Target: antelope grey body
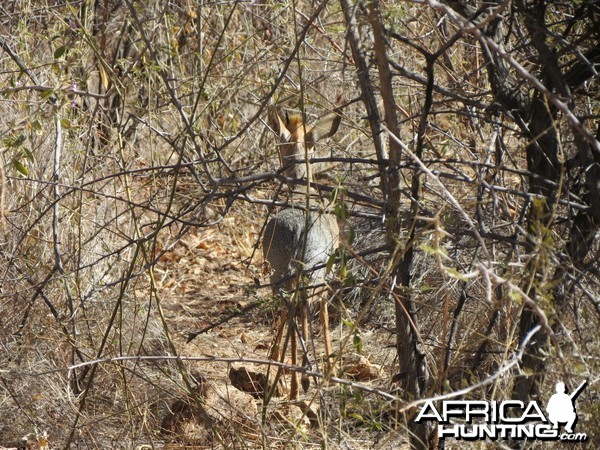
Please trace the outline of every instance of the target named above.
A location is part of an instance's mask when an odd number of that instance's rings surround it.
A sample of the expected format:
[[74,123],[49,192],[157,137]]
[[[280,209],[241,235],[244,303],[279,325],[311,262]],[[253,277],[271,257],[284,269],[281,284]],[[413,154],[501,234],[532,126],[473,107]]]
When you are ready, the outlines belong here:
[[[270,264],[273,271],[271,280],[275,287],[283,287],[287,290],[294,290],[297,276],[301,271],[305,271],[315,285],[325,282],[326,263],[337,248],[339,237],[338,226],[334,216],[317,212],[307,212],[301,209],[286,208],[268,222],[263,239],[263,250],[265,258]],[[306,270],[315,268],[310,273]]]

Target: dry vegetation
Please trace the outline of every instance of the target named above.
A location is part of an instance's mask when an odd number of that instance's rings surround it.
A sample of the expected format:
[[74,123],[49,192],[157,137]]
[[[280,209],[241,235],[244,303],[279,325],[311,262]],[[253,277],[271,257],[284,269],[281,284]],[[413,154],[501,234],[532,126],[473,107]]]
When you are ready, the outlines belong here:
[[[452,14],[473,15],[482,2],[296,2],[116,1],[10,0],[0,4],[0,138],[2,177],[0,252],[0,448],[15,446],[27,434],[32,448],[92,448],[409,448],[411,432],[436,442],[411,422],[419,408],[409,402],[473,387],[459,398],[497,400],[516,398],[547,401],[559,379],[572,389],[587,378],[589,385],[578,401],[578,431],[586,431],[590,448],[600,445],[598,400],[600,289],[598,254],[600,154],[598,80],[599,2],[536,2],[501,2],[475,19],[481,27],[469,28]],[[265,223],[288,199],[273,134],[266,124],[267,108],[274,103],[314,119],[342,105],[342,129],[317,150],[326,169],[317,180],[346,221],[348,241],[332,271],[331,320],[340,380],[315,377],[299,402],[240,391],[240,368],[257,376],[276,369],[267,362],[277,310],[259,245]],[[311,359],[314,371],[320,370],[320,324],[312,320]],[[493,43],[505,47],[516,63],[499,57]],[[475,449],[511,443],[470,443]]]

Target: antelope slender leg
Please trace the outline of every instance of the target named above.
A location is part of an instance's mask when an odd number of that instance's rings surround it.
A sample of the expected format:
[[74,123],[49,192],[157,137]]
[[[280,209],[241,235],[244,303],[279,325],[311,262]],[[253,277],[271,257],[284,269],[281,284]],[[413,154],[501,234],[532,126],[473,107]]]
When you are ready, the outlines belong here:
[[320,320],[322,324],[325,349],[326,357],[325,362],[325,366],[326,372],[330,372],[332,368],[332,357],[333,353],[329,329],[328,301],[327,297],[323,295],[320,300]]
[[278,328],[273,345],[271,351],[270,359],[274,361],[283,361],[282,358],[283,356],[281,347],[283,334],[286,324],[288,315],[286,306],[282,306],[280,312]]
[[[308,321],[308,303],[305,299],[301,305],[300,309],[301,329],[301,335],[303,343],[301,347],[303,356],[302,360],[302,364],[305,369],[308,365],[308,334],[309,330]],[[310,382],[309,378],[306,374],[302,374],[301,379],[301,384],[304,392],[307,392],[310,386]]]
[[[294,317],[290,314],[288,318],[288,331],[290,334],[291,360],[293,366],[297,366],[297,331],[294,325]],[[298,390],[298,374],[296,371],[292,371],[291,377],[290,392],[289,396],[290,400],[296,400],[298,397],[299,388]]]

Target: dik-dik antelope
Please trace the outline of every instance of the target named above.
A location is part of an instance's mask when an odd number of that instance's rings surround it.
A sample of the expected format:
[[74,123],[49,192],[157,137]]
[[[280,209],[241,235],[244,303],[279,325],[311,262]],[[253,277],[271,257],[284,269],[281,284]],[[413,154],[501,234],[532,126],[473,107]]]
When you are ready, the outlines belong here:
[[[311,194],[305,190],[301,203],[304,208],[291,206],[283,209],[267,223],[262,243],[264,257],[269,263],[273,271],[271,278],[274,292],[277,296],[281,289],[291,294],[290,307],[283,305],[280,314],[280,322],[271,356],[273,360],[283,359],[281,344],[284,329],[287,322],[290,337],[291,357],[293,366],[297,364],[297,341],[295,321],[297,315],[300,319],[300,329],[303,342],[307,342],[308,332],[308,302],[314,295],[318,295],[320,300],[320,320],[322,324],[327,366],[333,353],[329,331],[326,280],[326,266],[329,259],[338,247],[340,233],[336,217],[323,211],[324,205],[318,201],[310,200],[308,211],[306,207],[306,195]],[[332,136],[338,129],[342,117],[337,113],[329,114],[311,126],[305,125],[300,116],[281,115],[273,109],[269,118],[271,127],[279,134],[279,154],[284,174],[289,177],[303,180],[306,186],[308,181],[312,181],[312,168],[308,161],[314,150],[314,144],[321,139]],[[298,394],[298,374],[293,372],[290,388],[290,398],[295,399]]]

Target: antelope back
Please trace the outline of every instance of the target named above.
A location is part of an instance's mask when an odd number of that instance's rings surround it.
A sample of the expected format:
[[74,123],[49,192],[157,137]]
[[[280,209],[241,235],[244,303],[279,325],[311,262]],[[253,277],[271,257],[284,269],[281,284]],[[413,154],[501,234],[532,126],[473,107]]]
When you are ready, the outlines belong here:
[[283,173],[289,177],[299,179],[312,179],[312,170],[308,161],[313,155],[315,142],[335,134],[341,121],[341,116],[337,113],[328,114],[312,125],[306,125],[300,115],[290,115],[286,112],[282,114],[275,109],[271,109],[269,116],[269,124],[279,136],[279,143],[278,150]]

